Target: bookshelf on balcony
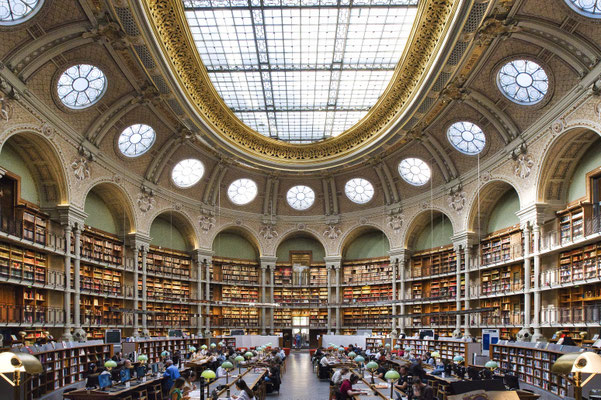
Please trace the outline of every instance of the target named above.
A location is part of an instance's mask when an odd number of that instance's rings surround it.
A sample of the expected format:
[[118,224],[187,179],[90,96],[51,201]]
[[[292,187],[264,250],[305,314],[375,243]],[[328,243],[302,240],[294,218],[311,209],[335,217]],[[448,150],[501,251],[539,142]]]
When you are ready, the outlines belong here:
[[560,325],[579,325],[584,326],[597,324],[601,318],[601,284],[595,284],[582,285],[559,289],[559,313],[558,318]]
[[347,286],[343,288],[343,301],[346,303],[353,303],[370,302],[392,300],[392,284],[386,284],[384,285]]
[[116,298],[102,297],[82,295],[80,301],[80,305],[82,324],[85,326],[100,326],[104,327],[111,326],[120,326],[124,324],[123,319],[123,314],[122,310],[124,306],[123,300]]
[[510,227],[494,232],[485,237],[480,243],[481,255],[481,265],[484,266],[503,262],[507,262],[520,257],[523,255],[523,249],[522,232],[518,224]]
[[588,232],[586,228],[586,222],[591,221],[592,211],[592,207],[590,203],[584,202],[578,202],[556,213],[558,220],[560,236],[560,242],[562,245],[579,239],[585,236]]
[[387,256],[382,258],[367,259],[348,261],[344,261],[342,265],[343,270],[342,283],[346,285],[353,284],[365,284],[392,281],[392,267]]
[[0,277],[6,279],[14,279],[26,281],[31,283],[44,284],[47,282],[48,265],[48,255],[44,253],[4,243],[0,243]]
[[200,349],[203,344],[208,346],[209,342],[209,339],[203,338],[169,338],[167,339],[152,339],[133,342],[123,342],[123,353],[128,354],[134,352],[138,354],[145,354],[148,358],[148,363],[152,363],[162,361],[161,352],[166,351],[173,355],[176,351],[180,351],[182,355],[187,355],[189,352],[189,347],[193,346]]
[[343,326],[350,327],[363,327],[368,328],[375,327],[373,328],[389,327],[391,324],[391,306],[382,306],[380,307],[360,307],[343,309],[342,322]]
[[274,321],[274,325],[280,327],[292,327],[292,313],[291,309],[287,308],[277,308],[273,310]]
[[507,292],[518,291],[523,288],[523,268],[519,265],[510,265],[501,267],[482,271],[480,278],[480,295],[489,295]]
[[[123,296],[123,273],[120,271],[102,267],[82,262],[80,268],[80,288],[95,295],[112,296]],[[74,269],[72,265],[71,270],[71,282],[73,285]]]
[[[113,350],[112,345],[104,344],[76,344],[71,348],[58,348],[39,352],[32,348],[26,348],[21,351],[28,351],[36,357],[41,362],[44,373],[36,375],[28,376],[25,385],[25,399],[38,399],[52,392],[85,379],[90,363],[100,365],[107,359],[113,356]],[[57,344],[56,347],[62,347],[62,345]]]
[[20,204],[15,207],[16,220],[21,221],[21,229],[22,227],[21,238],[43,245],[47,245],[48,229],[48,215],[40,211],[35,207],[28,203],[26,204]]
[[[113,235],[92,227],[86,226],[81,235],[80,244],[81,256],[99,263],[106,263],[117,266],[123,265],[123,245],[121,240]],[[74,252],[74,238],[72,235],[71,244],[71,251]]]
[[[176,275],[180,277],[187,278],[191,277],[191,258],[187,253],[155,246],[151,246],[146,257],[147,267],[147,271],[151,273]],[[138,259],[138,269],[142,271],[142,254],[139,252]]]
[[192,322],[192,310],[190,305],[171,304],[149,303],[147,305],[147,322],[148,326],[153,328],[164,335],[166,335],[169,329],[176,328],[187,328],[193,325]]
[[259,301],[259,291],[257,288],[244,286],[223,286],[220,288],[218,287],[214,288],[218,291],[221,289],[220,297],[218,293],[214,296],[214,300],[218,301],[219,300],[227,302],[246,302],[253,303]]
[[[455,273],[457,266],[457,259],[455,251],[452,245],[443,246],[444,247],[430,249],[416,253],[411,258],[411,278],[427,277],[435,275],[444,274]],[[462,256],[461,269],[464,269],[465,263]]]
[[494,308],[494,310],[488,311],[483,311],[482,313],[469,315],[471,319],[480,318],[481,325],[494,326],[510,326],[519,327],[523,322],[523,310],[524,308],[522,295],[515,295],[511,296],[504,296],[491,299],[480,299],[480,308]]
[[322,304],[327,303],[328,296],[327,289],[323,287],[305,288],[283,287],[279,288],[275,286],[274,291],[274,300],[276,303],[287,304]]
[[401,339],[397,339],[394,344],[400,344],[402,348],[411,347],[415,354],[422,354],[428,352],[439,351],[442,360],[452,361],[455,356],[459,355],[463,356],[465,365],[471,364],[473,358],[473,354],[480,351],[481,344],[449,339],[430,339],[408,338]]
[[[147,289],[148,299],[154,301],[171,301],[178,302],[190,300],[190,287],[189,283],[178,280],[152,277],[147,277]],[[141,278],[138,282],[138,286],[140,297],[142,296],[142,282]]]
[[[432,280],[423,280],[411,283],[411,299],[425,299],[436,300],[453,299],[456,297],[457,285],[457,281],[456,276],[449,276],[449,277],[430,279]],[[461,278],[461,286],[464,287],[465,283],[464,275]]]
[[260,285],[260,269],[258,264],[256,261],[248,260],[219,258],[215,257],[212,264],[212,271],[211,280],[213,281],[233,284],[237,284]]
[[21,296],[23,308],[23,322],[27,324],[42,323],[42,324],[46,323],[47,297],[47,291],[33,288],[22,288],[22,294]]
[[229,306],[225,307],[215,307],[212,309],[212,313],[211,325],[216,326],[240,328],[246,328],[257,327],[259,324],[259,312],[257,308],[253,307],[238,307]]
[[323,286],[327,286],[327,271],[324,265],[310,265],[310,285]]

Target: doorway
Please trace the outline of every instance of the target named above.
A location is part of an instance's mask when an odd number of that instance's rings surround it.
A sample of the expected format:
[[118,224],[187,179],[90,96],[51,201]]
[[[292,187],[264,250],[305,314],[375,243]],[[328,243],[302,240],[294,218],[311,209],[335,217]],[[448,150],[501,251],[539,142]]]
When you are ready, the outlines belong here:
[[293,347],[297,349],[309,348],[309,316],[293,316],[292,319],[293,343]]

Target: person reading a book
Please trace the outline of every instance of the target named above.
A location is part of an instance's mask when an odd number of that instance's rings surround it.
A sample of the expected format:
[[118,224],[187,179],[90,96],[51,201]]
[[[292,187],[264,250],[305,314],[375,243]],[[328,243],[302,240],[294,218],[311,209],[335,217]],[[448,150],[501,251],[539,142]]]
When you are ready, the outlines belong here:
[[236,381],[235,385],[240,391],[240,392],[237,396],[233,396],[232,399],[235,400],[255,400],[255,397],[253,392],[248,386],[244,379],[240,379]]
[[368,394],[364,391],[360,390],[354,390],[352,385],[358,383],[359,379],[358,375],[352,374],[349,379],[344,380],[340,387],[340,400],[348,400],[353,399],[355,395]]

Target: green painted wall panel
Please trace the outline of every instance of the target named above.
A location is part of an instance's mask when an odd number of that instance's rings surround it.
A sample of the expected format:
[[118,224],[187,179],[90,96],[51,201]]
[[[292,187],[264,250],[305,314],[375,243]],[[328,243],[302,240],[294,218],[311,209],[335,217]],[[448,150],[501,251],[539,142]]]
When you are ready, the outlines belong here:
[[419,251],[433,248],[447,245],[452,243],[451,237],[453,236],[453,229],[450,220],[444,215],[435,216],[433,221],[426,226],[418,235],[414,250]]
[[9,145],[4,145],[0,154],[0,166],[21,177],[21,198],[35,204],[40,205],[40,200],[37,186],[33,175],[27,165],[26,161]]
[[494,206],[489,218],[488,227],[488,234],[499,230],[519,223],[519,219],[516,213],[520,208],[519,197],[517,193],[514,189],[511,189],[504,194],[503,194],[499,200]]
[[113,216],[106,204],[98,195],[93,192],[89,192],[86,198],[84,209],[88,216],[85,222],[88,225],[93,227],[116,235],[118,232],[114,217]]
[[151,240],[151,244],[157,246],[170,249],[183,251],[187,251],[186,240],[180,231],[169,220],[159,217],[154,220],[151,226],[150,232]]
[[570,202],[581,198],[586,195],[586,174],[596,168],[601,167],[601,140],[597,140],[586,152],[580,160],[572,177],[567,194],[567,201]]
[[284,240],[279,246],[276,253],[278,263],[279,262],[285,262],[289,261],[289,251],[302,250],[306,251],[308,250],[312,251],[312,258],[313,262],[323,262],[325,255],[325,251],[320,242],[312,238],[304,237],[306,238],[292,238]]
[[368,258],[385,257],[389,256],[388,252],[390,248],[388,239],[384,233],[380,231],[375,231],[373,232],[369,232],[362,235],[353,240],[345,249],[344,259],[348,260],[352,260]]
[[215,252],[215,256],[240,259],[253,260],[258,260],[258,254],[254,245],[245,238],[235,233],[223,232],[218,234],[213,243],[213,251]]

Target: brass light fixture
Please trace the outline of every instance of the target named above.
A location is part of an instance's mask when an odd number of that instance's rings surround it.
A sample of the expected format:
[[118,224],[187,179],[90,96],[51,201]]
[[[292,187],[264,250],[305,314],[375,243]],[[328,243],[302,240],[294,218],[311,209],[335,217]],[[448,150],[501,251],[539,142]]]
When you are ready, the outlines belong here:
[[[582,400],[582,388],[597,374],[601,373],[601,356],[593,352],[584,352],[582,353],[567,353],[558,358],[553,365],[551,370],[553,373],[561,375],[574,384],[574,394],[575,400]],[[587,374],[591,375],[582,382],[582,373]],[[573,373],[573,378],[569,378],[569,373]]]
[[[22,380],[21,374],[25,372],[29,374],[38,374],[43,372],[43,368],[41,363],[35,356],[25,353],[20,353],[4,352],[0,354],[0,376],[10,384],[14,389],[14,398],[19,400],[19,390]],[[9,378],[6,374],[13,374],[13,379]]]

